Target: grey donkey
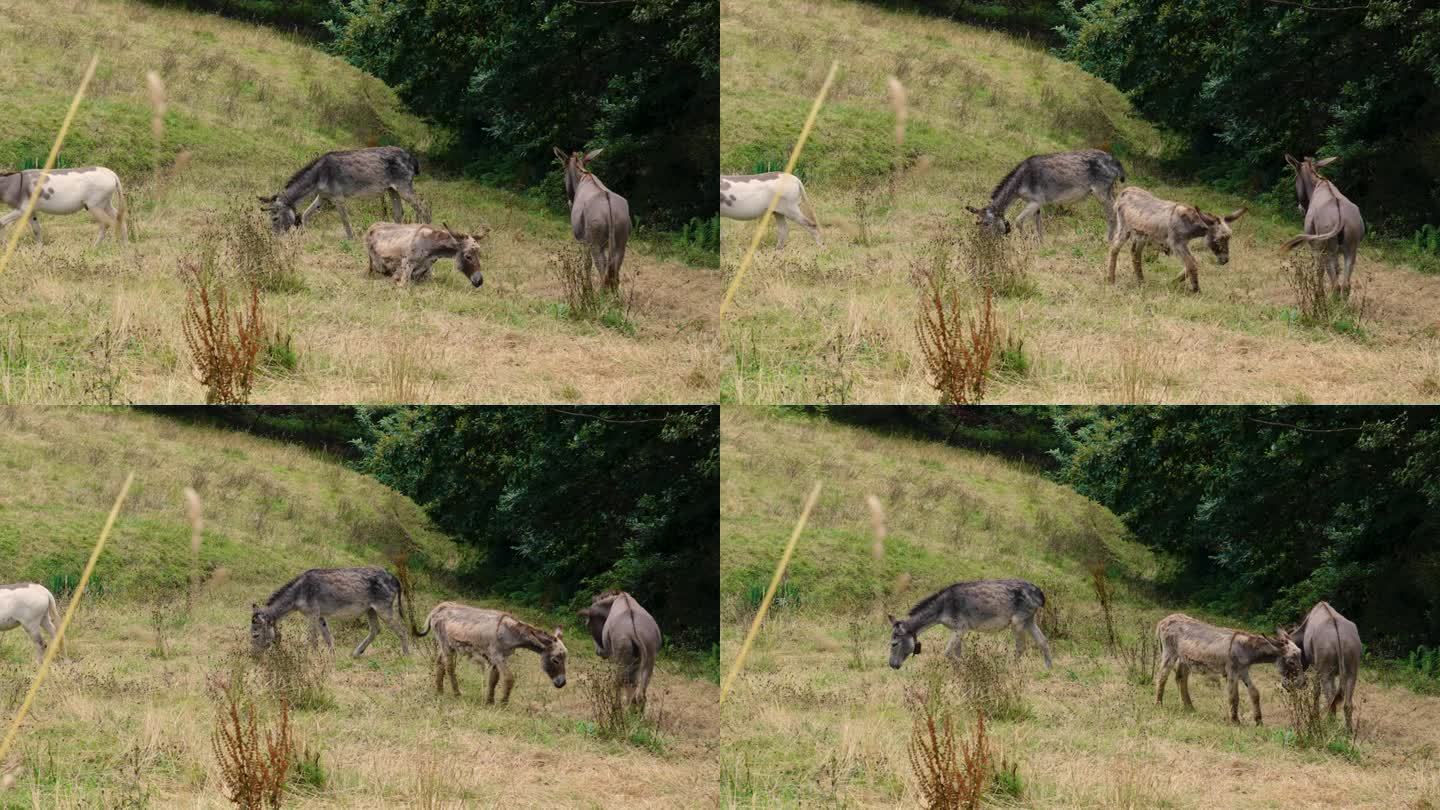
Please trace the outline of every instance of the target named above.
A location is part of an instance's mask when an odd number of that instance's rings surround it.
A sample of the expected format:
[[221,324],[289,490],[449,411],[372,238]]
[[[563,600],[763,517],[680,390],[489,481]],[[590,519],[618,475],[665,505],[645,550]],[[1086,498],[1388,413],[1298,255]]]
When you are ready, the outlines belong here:
[[1227,680],[1231,722],[1238,723],[1238,684],[1243,681],[1250,695],[1256,725],[1263,725],[1259,692],[1250,679],[1250,669],[1254,664],[1275,662],[1286,689],[1298,689],[1305,685],[1305,676],[1300,649],[1286,632],[1277,628],[1277,635],[1272,637],[1211,625],[1176,612],[1157,622],[1156,632],[1161,652],[1161,659],[1156,677],[1156,704],[1163,704],[1164,686],[1172,670],[1186,710],[1195,710],[1188,691],[1188,676],[1193,670],[1223,675]]
[[552,147],[556,156],[565,168],[565,189],[571,208],[571,223],[573,237],[587,246],[589,263],[602,275],[604,287],[612,291],[618,290],[621,269],[631,228],[628,200],[607,188],[596,175],[589,171],[588,166],[603,150],[596,149],[584,154],[576,152],[568,156],[557,147]]
[[599,657],[614,660],[620,668],[620,681],[624,691],[622,703],[637,705],[643,710],[662,637],[657,623],[648,611],[627,592],[616,590],[606,590],[594,596],[590,607],[580,610],[579,615],[585,620]]
[[958,582],[932,594],[916,604],[904,620],[886,615],[892,627],[889,665],[897,670],[908,656],[922,652],[918,634],[934,624],[942,624],[954,631],[945,653],[959,660],[963,636],[969,631],[996,632],[1009,628],[1014,634],[1016,658],[1023,652],[1026,635],[1030,636],[1041,651],[1047,669],[1052,663],[1048,641],[1036,623],[1036,615],[1046,602],[1042,589],[1027,581],[1010,579]]
[[413,607],[407,610],[398,577],[376,566],[349,568],[307,570],[274,592],[263,606],[252,605],[251,637],[253,653],[260,653],[280,639],[279,620],[297,610],[310,620],[309,636],[312,647],[318,646],[317,636],[322,636],[332,655],[335,647],[326,620],[367,617],[370,633],[351,653],[357,658],[380,633],[380,619],[399,637],[404,655],[410,654],[404,629],[396,622],[396,611],[411,622],[412,631],[419,633],[413,622]]
[[1357,626],[1342,615],[1326,602],[1322,601],[1314,605],[1300,625],[1290,631],[1291,638],[1300,648],[1302,655],[1302,665],[1320,679],[1329,713],[1333,716],[1342,701],[1347,730],[1353,732],[1353,701],[1362,652],[1362,645]]
[[1228,264],[1230,255],[1229,245],[1232,234],[1231,224],[1243,216],[1247,209],[1243,207],[1223,217],[1210,214],[1192,206],[1159,198],[1143,188],[1132,186],[1121,191],[1114,203],[1115,226],[1112,234],[1107,265],[1107,280],[1113,284],[1118,256],[1126,241],[1130,239],[1133,267],[1137,281],[1143,282],[1142,253],[1145,243],[1154,244],[1167,254],[1172,254],[1182,262],[1182,271],[1176,281],[1183,282],[1188,278],[1190,291],[1199,293],[1198,264],[1188,247],[1189,241],[1202,237],[1220,265]]
[[1114,184],[1125,181],[1125,171],[1119,161],[1108,153],[1096,148],[1031,156],[1019,163],[993,189],[990,202],[983,208],[965,207],[975,214],[977,225],[996,235],[1010,233],[1011,225],[1005,218],[1006,211],[1018,197],[1028,203],[1015,220],[1014,226],[1017,230],[1026,218],[1034,217],[1037,237],[1043,238],[1041,207],[1045,205],[1075,202],[1093,194],[1101,203],[1107,226],[1107,243],[1111,239],[1114,227],[1112,196]]
[[[421,168],[413,154],[400,147],[386,146],[355,150],[328,152],[293,174],[279,194],[259,197],[262,210],[270,215],[273,230],[278,233],[305,226],[324,201],[333,203],[342,221],[347,239],[353,239],[354,235],[345,204],[347,199],[390,194],[394,222],[403,221],[402,198],[411,204],[419,221],[427,223],[431,220],[429,209],[416,193],[412,185]],[[316,197],[302,214],[297,214],[296,204],[312,194]]]
[[[1329,165],[1339,158],[1332,157],[1317,161],[1311,156],[1299,161],[1286,153],[1285,160],[1294,169],[1297,205],[1304,214],[1304,232],[1285,243],[1282,250],[1287,252],[1302,243],[1309,243],[1318,256],[1332,290],[1347,298],[1351,290],[1351,281],[1359,244],[1365,235],[1365,225],[1359,209],[1341,193],[1334,183],[1320,175],[1317,170]],[[1339,263],[1342,256],[1344,261],[1343,276],[1340,272]]]

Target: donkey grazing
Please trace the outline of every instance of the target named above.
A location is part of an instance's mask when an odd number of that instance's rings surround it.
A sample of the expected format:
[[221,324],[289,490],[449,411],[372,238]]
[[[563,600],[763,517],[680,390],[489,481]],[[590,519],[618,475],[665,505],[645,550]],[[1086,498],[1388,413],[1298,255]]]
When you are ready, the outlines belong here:
[[616,590],[607,590],[593,597],[591,606],[580,611],[594,642],[597,655],[603,658],[615,658],[621,669],[621,683],[624,688],[623,703],[645,707],[648,687],[661,641],[661,632],[653,617],[628,593]]
[[519,620],[507,612],[473,607],[453,602],[441,602],[431,611],[419,636],[425,636],[433,629],[437,635],[439,657],[436,678],[437,693],[442,693],[447,671],[454,695],[460,695],[455,667],[457,654],[462,653],[479,662],[490,664],[486,704],[494,704],[496,684],[503,680],[501,703],[507,703],[515,679],[506,662],[516,649],[528,649],[540,655],[542,669],[557,689],[566,684],[565,668],[567,655],[560,627],[549,633]]
[[1182,271],[1175,281],[1183,282],[1188,275],[1190,291],[1199,293],[1198,263],[1189,251],[1188,242],[1203,235],[1219,266],[1227,264],[1229,259],[1230,224],[1242,217],[1246,211],[1244,207],[1220,218],[1191,206],[1158,198],[1143,188],[1132,186],[1123,190],[1117,197],[1114,205],[1115,227],[1110,239],[1107,273],[1108,282],[1114,284],[1117,258],[1126,241],[1131,239],[1131,254],[1137,282],[1143,282],[1142,251],[1146,243],[1154,244],[1164,252],[1175,255],[1182,263]]
[[1046,602],[1043,592],[1034,584],[1020,580],[981,580],[956,583],[928,596],[915,605],[904,620],[886,614],[892,628],[890,666],[898,670],[907,657],[922,652],[918,634],[931,625],[942,624],[954,631],[945,653],[958,661],[963,637],[968,631],[995,632],[1010,628],[1014,634],[1016,658],[1022,654],[1027,633],[1040,648],[1047,669],[1052,666],[1048,641],[1036,623],[1036,615]]
[[476,234],[456,233],[444,224],[443,229],[424,224],[404,224],[377,222],[368,229],[365,238],[369,259],[370,272],[393,277],[398,286],[406,286],[411,280],[420,281],[429,276],[432,265],[441,258],[454,258],[459,271],[477,288],[484,284],[480,263],[480,241],[488,235],[490,229],[485,226]]
[[33,583],[0,584],[0,632],[22,626],[35,644],[37,661],[42,660],[48,644],[42,632],[49,635],[52,644],[56,636],[59,618],[55,600],[50,591],[41,585]]
[[[1339,158],[1333,156],[1316,162],[1313,157],[1305,157],[1302,163],[1286,153],[1285,158],[1296,174],[1295,183],[1298,207],[1305,213],[1304,233],[1289,240],[1282,248],[1287,252],[1302,243],[1309,243],[1313,251],[1318,254],[1332,290],[1348,298],[1359,243],[1364,238],[1365,226],[1358,207],[1346,198],[1332,182],[1319,174],[1317,170],[1329,165]],[[1345,266],[1343,276],[1339,275],[1339,260],[1343,252]]]
[[[403,221],[402,197],[411,204],[419,221],[429,223],[431,214],[412,186],[420,170],[418,160],[407,150],[392,145],[348,151],[335,151],[324,154],[296,172],[286,183],[281,193],[268,197],[260,196],[261,209],[270,215],[273,229],[277,234],[306,224],[325,200],[333,203],[342,221],[347,239],[355,238],[344,202],[348,199],[390,194],[394,221]],[[313,193],[316,197],[303,214],[297,214],[295,205]]]
[[[37,244],[43,244],[37,213],[64,215],[86,210],[100,226],[95,246],[102,243],[111,225],[117,227],[123,243],[128,243],[128,228],[125,199],[120,179],[113,171],[103,166],[52,170],[46,177],[29,224]],[[0,201],[15,210],[0,218],[0,231],[20,218],[41,173],[38,169],[0,174]]]
[[[332,655],[335,647],[327,623],[328,618],[346,619],[364,616],[368,619],[370,634],[352,651],[352,657],[359,657],[380,632],[379,618],[400,638],[403,654],[408,655],[408,644],[403,628],[396,623],[395,611],[407,616],[400,583],[396,576],[376,566],[351,568],[307,570],[273,593],[263,607],[252,604],[251,640],[253,653],[258,654],[280,639],[278,621],[293,611],[299,611],[310,620],[309,637],[312,648],[318,646],[317,636],[322,636]],[[408,614],[413,629],[413,615],[411,610]]]
[[1194,711],[1188,689],[1188,675],[1192,670],[1222,674],[1227,678],[1231,721],[1238,724],[1238,684],[1243,681],[1250,695],[1256,725],[1263,725],[1259,692],[1250,680],[1250,668],[1257,663],[1276,662],[1285,689],[1297,689],[1304,686],[1305,678],[1300,649],[1286,632],[1277,628],[1277,636],[1269,637],[1207,624],[1177,612],[1157,622],[1156,632],[1161,650],[1161,660],[1156,679],[1156,703],[1162,705],[1165,683],[1172,669],[1186,709]]
[[723,217],[744,221],[761,219],[778,189],[780,195],[774,211],[777,233],[777,250],[783,250],[788,233],[788,223],[792,219],[811,233],[818,247],[823,244],[818,225],[801,180],[792,174],[780,172],[771,172],[762,174],[721,176],[720,181],[720,213]]
[[1353,698],[1360,665],[1362,646],[1356,625],[1333,609],[1327,602],[1322,601],[1315,604],[1300,625],[1290,632],[1291,639],[1301,648],[1303,667],[1314,670],[1321,683],[1329,713],[1333,716],[1343,700],[1346,728],[1353,733]]
[[567,157],[558,147],[551,147],[565,168],[565,188],[571,207],[572,232],[575,239],[587,245],[590,265],[603,275],[604,286],[611,291],[618,290],[621,268],[631,227],[630,213],[626,199],[608,189],[588,168],[588,164],[604,150],[597,149],[585,154],[577,152]]
[[1097,148],[1031,156],[1022,161],[1005,176],[993,190],[989,204],[983,208],[965,207],[976,216],[977,225],[996,235],[1010,233],[1011,225],[1005,218],[1006,211],[1018,197],[1028,202],[1015,221],[1014,226],[1017,230],[1027,217],[1034,217],[1037,237],[1042,238],[1041,205],[1076,202],[1092,194],[1101,202],[1107,225],[1107,243],[1113,234],[1112,190],[1116,182],[1126,180],[1123,166],[1111,155]]

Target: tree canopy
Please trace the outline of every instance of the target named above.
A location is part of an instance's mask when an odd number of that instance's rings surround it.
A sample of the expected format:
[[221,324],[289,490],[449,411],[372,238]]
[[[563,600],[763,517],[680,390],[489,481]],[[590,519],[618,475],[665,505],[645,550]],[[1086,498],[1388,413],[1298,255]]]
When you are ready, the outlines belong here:
[[632,593],[656,616],[671,643],[705,649],[718,641],[719,492],[719,412],[713,407],[556,408],[538,407],[407,407],[376,412],[358,411],[367,436],[358,443],[364,455],[360,468],[419,503],[441,529],[472,551],[460,574],[474,588],[552,607],[588,605],[593,592],[616,586]]
[[1360,208],[1372,228],[1407,237],[1423,224],[1440,222],[1440,10],[1420,0],[1374,0],[1278,2],[1239,0],[1090,0],[1080,9],[1073,0],[1059,0],[1074,20],[1060,30],[1067,42],[1064,55],[1127,93],[1142,114],[1181,135],[1185,142],[1181,164],[1201,176],[1246,193],[1271,190],[1288,205],[1294,200],[1284,154],[1341,157],[1327,172]]
[[1315,601],[1326,600],[1361,626],[1367,645],[1389,655],[1440,642],[1440,409],[1372,407],[1170,407],[1055,408],[1055,423],[1061,439],[1059,478],[1118,514],[1140,542],[1174,556],[1179,566],[1170,585],[1183,597],[1285,624],[1298,621]]

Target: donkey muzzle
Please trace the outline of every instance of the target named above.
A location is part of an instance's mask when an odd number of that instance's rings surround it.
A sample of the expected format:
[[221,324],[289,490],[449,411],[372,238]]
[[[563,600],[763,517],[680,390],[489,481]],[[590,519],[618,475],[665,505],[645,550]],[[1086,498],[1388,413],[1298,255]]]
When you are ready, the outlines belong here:
[[482,286],[484,282],[483,275],[478,272],[470,276],[470,281],[473,287],[478,288]]
[[563,674],[552,679],[553,685],[557,688],[563,688],[566,683],[566,678]]

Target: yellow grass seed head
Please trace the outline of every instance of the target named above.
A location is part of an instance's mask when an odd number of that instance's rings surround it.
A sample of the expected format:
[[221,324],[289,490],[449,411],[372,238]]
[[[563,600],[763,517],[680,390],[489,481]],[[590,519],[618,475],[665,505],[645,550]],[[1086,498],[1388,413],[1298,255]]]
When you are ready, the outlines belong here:
[[156,139],[162,138],[164,133],[164,116],[166,112],[166,98],[164,82],[157,72],[152,70],[147,72],[146,77],[149,96],[154,112],[152,119],[152,131]]
[[874,537],[874,543],[872,547],[872,553],[876,560],[883,560],[885,553],[885,540],[888,535],[883,506],[879,498],[875,494],[870,494],[865,497],[871,514]]
[[897,77],[891,76],[888,80],[888,92],[889,100],[895,115],[895,137],[897,145],[903,144],[905,136],[906,124],[908,115],[907,94],[903,84]]
[[186,487],[183,492],[186,502],[186,508],[187,516],[192,526],[192,551],[199,552],[203,524],[201,500],[197,492],[192,488]]

